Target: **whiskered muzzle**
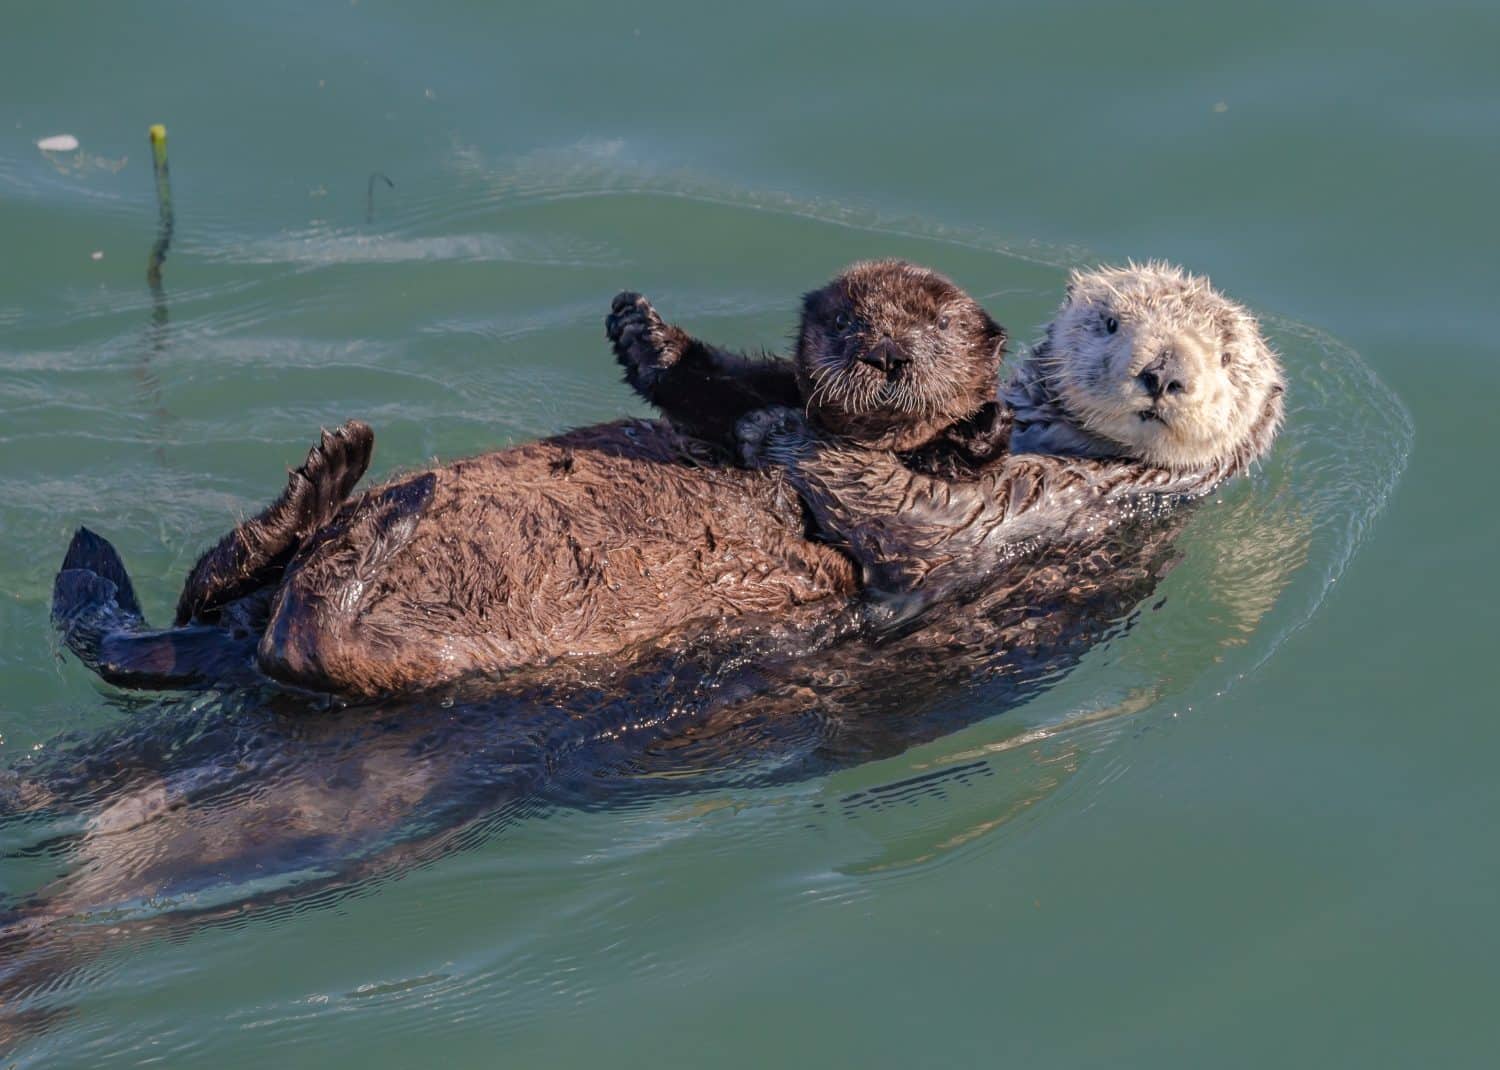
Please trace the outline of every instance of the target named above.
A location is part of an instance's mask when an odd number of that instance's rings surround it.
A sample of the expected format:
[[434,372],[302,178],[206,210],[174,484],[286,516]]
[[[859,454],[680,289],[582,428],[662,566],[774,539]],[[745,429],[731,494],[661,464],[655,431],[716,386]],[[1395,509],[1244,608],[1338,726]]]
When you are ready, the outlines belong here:
[[1194,378],[1192,373],[1174,352],[1168,351],[1149,364],[1137,374],[1136,380],[1153,399],[1159,400],[1168,395],[1182,395],[1192,393]]
[[862,363],[883,372],[888,376],[894,377],[906,369],[912,362],[911,354],[891,338],[887,337],[882,339],[869,349],[859,355],[858,360]]

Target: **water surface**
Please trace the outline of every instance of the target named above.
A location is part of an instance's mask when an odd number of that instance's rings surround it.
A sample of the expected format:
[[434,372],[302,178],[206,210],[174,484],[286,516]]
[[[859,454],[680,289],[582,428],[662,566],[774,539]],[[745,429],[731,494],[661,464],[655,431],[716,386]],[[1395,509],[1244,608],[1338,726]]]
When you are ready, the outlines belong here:
[[[642,289],[670,316],[725,345],[776,345],[792,330],[798,294],[862,255],[908,255],[949,272],[1023,340],[1050,314],[1068,265],[1160,255],[1204,271],[1263,315],[1292,375],[1290,430],[1267,465],[1192,519],[1182,561],[1134,623],[1028,702],[1004,709],[976,690],[961,729],[887,759],[776,781],[732,778],[605,804],[509,809],[421,857],[170,939],[132,939],[87,962],[43,1002],[70,1012],[11,1056],[25,1066],[629,1065],[910,1064],[1483,1064],[1494,1047],[1497,859],[1486,834],[1500,808],[1488,663],[1496,582],[1488,426],[1497,389],[1491,182],[1500,159],[1492,6],[1266,5],[1249,8],[884,4],[850,9],[567,6],[553,11],[340,3],[13,9],[0,54],[0,733],[6,765],[24,765],[76,738],[126,738],[154,718],[233,717],[233,708],[124,703],[56,653],[46,621],[51,578],[74,525],[88,523],[121,547],[148,612],[161,620],[200,548],[273,494],[318,427],[358,414],[378,429],[377,475],[632,411],[603,345],[601,318],[617,288]],[[143,278],[155,220],[146,126],[168,124],[178,222],[161,322]],[[7,822],[0,887],[16,895],[71,862],[37,847],[53,829]],[[195,895],[230,904],[263,888],[235,873]],[[44,157],[36,140],[73,133],[82,153]],[[266,880],[315,887],[325,871],[282,868]],[[130,919],[168,916],[182,902],[129,904]]]

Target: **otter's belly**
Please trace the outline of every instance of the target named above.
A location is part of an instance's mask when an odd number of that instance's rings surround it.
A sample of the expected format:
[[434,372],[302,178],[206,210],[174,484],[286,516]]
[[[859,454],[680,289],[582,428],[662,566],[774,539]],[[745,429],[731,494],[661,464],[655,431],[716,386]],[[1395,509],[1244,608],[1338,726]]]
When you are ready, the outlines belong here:
[[[374,693],[425,686],[470,673],[502,671],[576,654],[605,654],[697,624],[741,613],[774,613],[856,590],[855,569],[840,553],[806,539],[800,505],[765,474],[692,461],[675,434],[659,423],[634,421],[598,426],[449,465],[369,494],[289,570],[261,648],[262,665],[273,675],[304,685],[356,693]],[[391,495],[430,479],[409,518],[387,516]]]

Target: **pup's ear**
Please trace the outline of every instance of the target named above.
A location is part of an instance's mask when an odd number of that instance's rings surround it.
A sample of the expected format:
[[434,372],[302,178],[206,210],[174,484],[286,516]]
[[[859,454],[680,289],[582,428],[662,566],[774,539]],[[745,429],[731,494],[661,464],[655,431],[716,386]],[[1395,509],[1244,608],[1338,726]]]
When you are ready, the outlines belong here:
[[804,348],[807,344],[807,334],[810,323],[817,319],[821,313],[826,298],[828,286],[804,293],[801,300],[797,325],[793,337],[793,350],[796,360],[800,363],[804,356]]
[[804,331],[810,322],[821,317],[828,315],[830,310],[829,306],[834,303],[835,288],[840,280],[836,280],[816,289],[807,292],[802,296],[798,328],[799,332]]

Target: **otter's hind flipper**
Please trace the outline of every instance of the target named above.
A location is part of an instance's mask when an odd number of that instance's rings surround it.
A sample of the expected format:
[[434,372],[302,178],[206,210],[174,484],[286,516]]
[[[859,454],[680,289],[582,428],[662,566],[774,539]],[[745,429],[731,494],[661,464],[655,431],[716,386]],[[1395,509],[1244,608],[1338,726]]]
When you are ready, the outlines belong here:
[[175,623],[180,626],[195,620],[212,623],[223,606],[273,582],[307,537],[331,520],[367,469],[373,450],[373,432],[366,424],[353,419],[333,431],[324,431],[302,466],[289,473],[287,486],[279,498],[254,518],[240,524],[200,558],[191,571],[177,605]]
[[252,684],[263,681],[252,665],[258,636],[233,634],[225,630],[209,626],[189,626],[180,628],[134,633],[113,632],[103,636],[98,646],[98,660],[92,667],[105,681],[118,686],[139,689],[196,688]]
[[74,536],[54,584],[52,619],[65,645],[88,667],[110,683],[135,688],[191,687],[245,680],[254,675],[250,667],[254,638],[237,639],[219,628],[202,627],[149,631],[120,556],[108,541],[83,527]]
[[52,619],[64,643],[90,668],[97,668],[99,646],[105,635],[119,631],[131,632],[145,629],[145,623],[130,580],[118,553],[109,542],[86,528],[79,528],[72,540],[54,584]]

